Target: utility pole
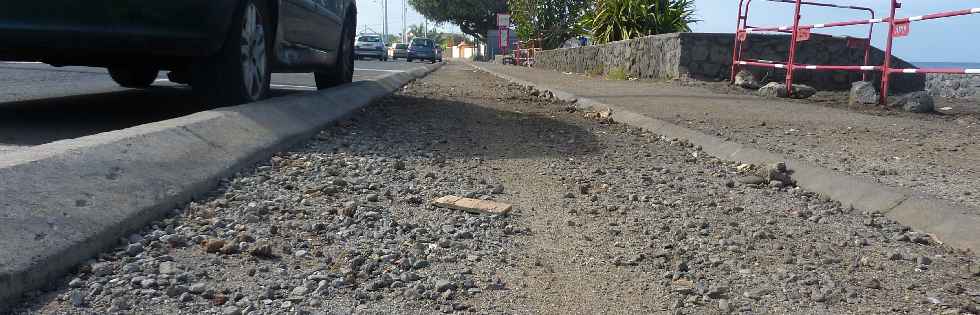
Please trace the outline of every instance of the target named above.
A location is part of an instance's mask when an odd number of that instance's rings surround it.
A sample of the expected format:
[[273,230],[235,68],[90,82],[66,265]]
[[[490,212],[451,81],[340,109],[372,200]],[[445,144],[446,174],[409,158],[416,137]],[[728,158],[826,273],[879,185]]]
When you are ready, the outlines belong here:
[[388,26],[388,0],[384,0],[383,3],[383,18],[384,22],[383,29],[383,40],[387,45],[389,31]]
[[406,0],[402,0],[402,9],[403,7],[402,14],[402,27],[402,42],[404,43],[408,43],[407,24],[407,9]]

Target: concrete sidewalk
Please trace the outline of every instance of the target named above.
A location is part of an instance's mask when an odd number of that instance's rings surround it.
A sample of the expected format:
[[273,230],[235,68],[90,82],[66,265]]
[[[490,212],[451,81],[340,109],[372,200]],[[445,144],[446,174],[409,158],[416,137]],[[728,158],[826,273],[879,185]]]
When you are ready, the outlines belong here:
[[[725,89],[694,86],[677,82],[635,81],[612,81],[531,68],[479,63],[479,68],[542,87],[574,94],[574,98],[586,99],[618,109],[695,130],[710,136],[736,143],[739,148],[755,149],[816,166],[844,176],[850,175],[867,184],[880,187],[880,193],[894,196],[861,196],[855,198],[891,200],[877,204],[902,204],[911,198],[946,203],[957,213],[965,215],[973,221],[980,217],[980,146],[980,123],[975,116],[925,115],[874,109],[849,109],[833,102],[799,101],[768,99],[737,93],[719,93]],[[931,205],[915,211],[914,217],[935,207]],[[879,206],[884,209],[890,210],[899,206]]]

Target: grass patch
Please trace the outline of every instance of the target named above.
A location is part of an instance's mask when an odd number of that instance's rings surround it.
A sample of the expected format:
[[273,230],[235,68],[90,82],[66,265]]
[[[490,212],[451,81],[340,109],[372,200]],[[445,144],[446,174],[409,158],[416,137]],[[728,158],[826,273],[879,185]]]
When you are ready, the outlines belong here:
[[615,68],[610,69],[606,75],[606,79],[609,80],[628,80],[628,77],[625,71],[622,67],[613,67]]

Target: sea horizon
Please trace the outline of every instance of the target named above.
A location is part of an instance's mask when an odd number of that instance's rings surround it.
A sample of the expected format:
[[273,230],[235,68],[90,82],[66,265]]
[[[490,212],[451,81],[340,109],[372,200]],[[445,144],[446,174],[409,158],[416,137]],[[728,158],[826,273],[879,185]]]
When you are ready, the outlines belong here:
[[922,68],[959,68],[980,69],[980,62],[911,62],[916,66]]

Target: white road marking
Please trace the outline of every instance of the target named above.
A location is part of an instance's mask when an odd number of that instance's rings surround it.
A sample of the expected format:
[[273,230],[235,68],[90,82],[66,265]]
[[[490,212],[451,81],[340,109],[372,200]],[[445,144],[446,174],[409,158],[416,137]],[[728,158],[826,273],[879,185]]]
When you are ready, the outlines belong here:
[[385,72],[402,73],[406,71],[402,70],[398,70],[380,69],[358,68],[356,68],[353,70],[358,71],[370,71],[381,72]]
[[914,16],[909,18],[909,21],[918,21],[923,19],[923,16]]
[[874,70],[875,68],[875,66],[861,66],[860,69],[863,70]]
[[809,65],[811,66],[806,66],[806,69],[817,69],[817,66],[813,65]]
[[269,86],[276,88],[290,89],[299,90],[317,90],[316,87],[309,86],[291,85],[276,84],[272,84]]
[[917,69],[903,69],[903,73],[917,73]]

